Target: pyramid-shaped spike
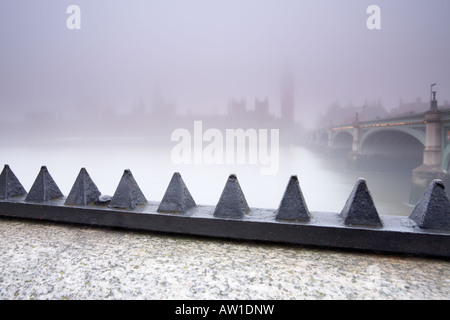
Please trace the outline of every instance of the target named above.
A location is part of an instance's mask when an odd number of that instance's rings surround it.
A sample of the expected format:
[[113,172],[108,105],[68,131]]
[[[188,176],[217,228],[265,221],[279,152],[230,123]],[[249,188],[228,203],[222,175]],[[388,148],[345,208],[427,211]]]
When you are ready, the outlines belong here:
[[35,201],[39,202],[46,201],[58,198],[63,197],[63,195],[50,174],[46,166],[42,166],[39,173],[30,190],[24,201],[29,201],[33,202]]
[[437,179],[432,181],[432,182],[428,187],[414,209],[409,218],[417,223],[418,226],[422,228],[446,230],[450,230],[450,205],[448,197],[445,191],[445,186],[442,180]]
[[217,217],[226,218],[241,218],[250,211],[250,209],[247,203],[244,195],[235,174],[231,174],[228,179],[218,203],[216,207],[213,215]]
[[347,225],[381,227],[382,223],[375,206],[371,195],[366,183],[365,179],[359,179],[356,184],[351,193],[340,215],[344,219],[344,223]]
[[290,179],[278,209],[276,212],[276,220],[287,220],[304,221],[306,222],[310,220],[310,214],[306,204],[299,184],[298,177],[294,174]]
[[92,203],[96,201],[101,194],[97,187],[90,177],[86,169],[82,168],[79,173],[75,182],[65,202],[66,205],[78,205],[85,206]]
[[173,174],[170,182],[165,194],[159,206],[157,211],[161,212],[178,213],[183,213],[187,210],[191,208],[196,206],[195,202],[181,177],[180,173],[177,172]]
[[26,195],[27,193],[13,172],[6,163],[3,170],[0,175],[0,200],[7,200],[14,197]]
[[114,208],[133,209],[138,206],[143,205],[147,203],[146,199],[135,180],[130,170],[125,170],[117,188],[110,202],[109,206]]

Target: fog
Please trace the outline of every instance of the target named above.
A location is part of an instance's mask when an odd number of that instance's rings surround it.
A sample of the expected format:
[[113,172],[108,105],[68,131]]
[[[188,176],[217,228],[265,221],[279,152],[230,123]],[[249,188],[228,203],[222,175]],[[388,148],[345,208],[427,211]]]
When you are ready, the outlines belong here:
[[[50,110],[60,115],[69,116],[110,107],[120,113],[126,113],[140,103],[150,113],[157,92],[176,107],[177,113],[218,114],[226,113],[228,101],[233,98],[245,100],[251,109],[255,98],[268,99],[270,112],[280,115],[280,77],[288,65],[295,79],[295,118],[309,127],[318,113],[337,101],[342,104],[362,105],[367,100],[380,100],[387,110],[398,107],[399,100],[413,101],[420,97],[426,102],[429,98],[429,85],[437,81],[438,100],[450,100],[450,24],[449,20],[450,4],[448,0],[420,1],[403,0],[393,1],[328,0],[312,1],[282,0],[228,0],[84,1],[31,1],[3,0],[0,4],[0,110],[2,118],[21,118],[28,111]],[[370,30],[366,27],[367,7],[376,3],[381,9],[381,30]],[[77,4],[81,10],[81,30],[69,30],[66,26],[67,6]]]
[[[28,190],[41,165],[47,165],[66,196],[80,167],[87,167],[103,192],[112,194],[123,169],[131,168],[149,200],[159,201],[173,171],[180,171],[198,203],[216,204],[228,173],[237,173],[251,206],[277,208],[290,174],[297,174],[311,210],[339,211],[358,176],[365,176],[383,214],[409,214],[411,208],[406,204],[410,188],[410,172],[390,173],[347,172],[342,158],[336,161],[318,157],[297,144],[308,130],[352,120],[357,110],[364,110],[360,117],[385,117],[403,112],[423,112],[429,107],[430,85],[434,82],[440,107],[450,108],[450,0],[399,0],[393,1],[338,0],[131,0],[58,0],[1,0],[0,8],[0,163],[9,163]],[[242,153],[243,164],[233,159],[225,164],[227,129],[250,128],[259,145],[271,150],[271,158]],[[366,11],[371,4],[379,6],[378,29],[370,29],[366,24],[372,13]],[[79,28],[69,28],[74,12],[66,10],[72,5],[77,5],[81,13],[76,17]],[[412,160],[422,162],[422,149],[413,145]],[[279,153],[276,139],[262,136],[264,132],[281,139]],[[183,133],[184,139],[172,140],[174,132]],[[273,175],[262,175],[261,168],[273,170]],[[174,159],[174,149],[182,151]],[[183,161],[188,151],[193,157]],[[404,148],[389,146],[399,152]],[[195,125],[204,131],[195,132]],[[254,156],[254,164],[247,160]]]

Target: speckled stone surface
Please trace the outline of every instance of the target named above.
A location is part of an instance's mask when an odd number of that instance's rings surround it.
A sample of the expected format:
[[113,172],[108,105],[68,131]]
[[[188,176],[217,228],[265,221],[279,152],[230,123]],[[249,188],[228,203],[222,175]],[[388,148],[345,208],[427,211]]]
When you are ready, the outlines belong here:
[[430,258],[345,251],[285,245],[232,241],[173,235],[135,232],[2,218],[0,222],[0,299],[177,299],[412,299],[450,299],[450,261]]

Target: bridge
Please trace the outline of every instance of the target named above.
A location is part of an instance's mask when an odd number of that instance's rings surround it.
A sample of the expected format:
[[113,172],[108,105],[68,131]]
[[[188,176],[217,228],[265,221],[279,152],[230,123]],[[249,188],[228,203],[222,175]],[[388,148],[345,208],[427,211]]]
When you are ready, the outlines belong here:
[[396,170],[400,169],[412,170],[412,189],[409,203],[415,204],[422,193],[433,179],[441,179],[450,187],[450,176],[448,172],[450,168],[450,109],[438,109],[434,91],[430,105],[430,109],[426,112],[370,121],[360,121],[357,113],[353,122],[347,124],[318,129],[310,133],[308,137],[308,143],[323,150],[331,156],[345,155],[347,159],[347,168],[354,170],[369,170],[386,169]]

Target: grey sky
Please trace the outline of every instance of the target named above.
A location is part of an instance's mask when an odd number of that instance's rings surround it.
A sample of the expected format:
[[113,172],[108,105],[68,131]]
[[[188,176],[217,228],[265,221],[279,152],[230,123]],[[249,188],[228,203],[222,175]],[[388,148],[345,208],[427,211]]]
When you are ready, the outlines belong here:
[[[418,97],[428,100],[430,83],[437,82],[438,101],[450,100],[450,0],[398,0],[394,1],[332,0],[208,0],[56,1],[45,0],[35,1],[1,0],[0,5],[0,109],[2,117],[19,114],[28,109],[38,110],[55,108],[60,112],[69,114],[84,109],[109,106],[127,110],[141,99],[150,108],[155,87],[159,87],[166,99],[175,103],[180,111],[188,109],[209,113],[224,111],[229,99],[243,97],[252,108],[254,99],[267,97],[272,111],[278,113],[280,101],[279,82],[284,65],[289,64],[295,76],[297,116],[301,119],[324,109],[335,100],[346,106],[351,100],[356,105],[362,105],[365,99],[371,100],[380,99],[387,109],[397,107],[399,99],[411,102]],[[66,25],[66,9],[72,3],[81,7],[81,30],[67,30]],[[381,30],[368,30],[366,9],[371,3],[381,7]]]

